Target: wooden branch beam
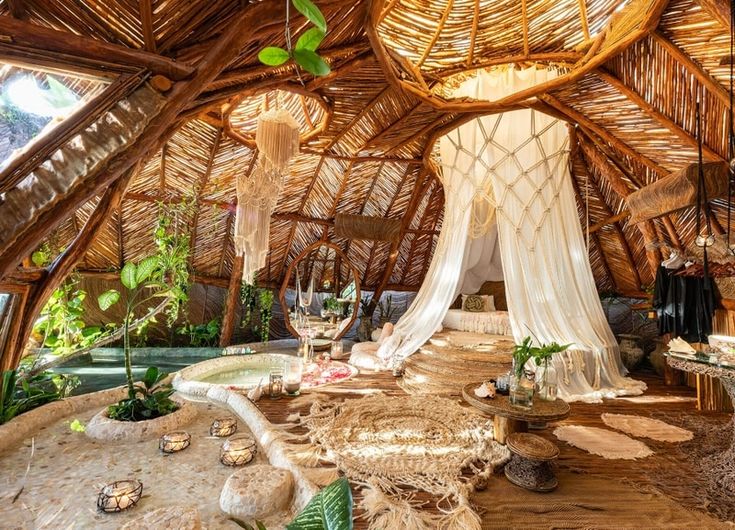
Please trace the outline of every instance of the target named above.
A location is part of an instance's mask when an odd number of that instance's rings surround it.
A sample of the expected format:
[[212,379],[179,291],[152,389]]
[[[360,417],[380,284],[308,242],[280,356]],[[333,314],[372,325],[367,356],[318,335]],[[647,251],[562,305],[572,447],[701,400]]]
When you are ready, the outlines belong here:
[[566,105],[559,100],[549,94],[538,97],[543,101],[560,112],[569,117],[572,122],[576,122],[584,128],[588,129],[608,143],[619,151],[634,159],[643,165],[662,175],[668,174],[667,170],[651,159],[635,150],[625,143],[575,109]]
[[233,333],[235,326],[235,320],[237,309],[239,302],[240,287],[244,265],[244,256],[236,256],[234,261],[227,292],[220,337],[220,347],[225,347],[231,345]]
[[[641,110],[655,121],[661,124],[688,146],[696,150],[698,146],[697,141],[692,135],[667,116],[646,101],[645,98],[629,87],[618,78],[604,70],[601,69],[596,71],[596,75],[615,88],[624,95],[632,102],[638,106]],[[707,145],[703,144],[702,148],[704,156],[715,161],[724,161],[724,158],[718,153]]]
[[117,101],[133,92],[142,82],[142,77],[138,75],[131,76],[127,75],[119,78],[111,84],[100,94],[86,105],[76,111],[56,126],[53,133],[45,136],[15,157],[0,173],[0,192],[5,192],[12,188],[68,141],[114,105]]
[[15,18],[19,20],[28,20],[28,14],[26,8],[24,4],[25,0],[7,0],[7,4],[11,15]]
[[652,39],[665,49],[671,56],[685,68],[708,90],[729,109],[730,105],[729,93],[718,81],[707,72],[685,52],[658,30],[651,34]]
[[[243,9],[197,67],[196,74],[191,80],[177,83],[171,91],[168,100],[159,113],[150,121],[134,144],[110,159],[104,167],[59,199],[54,206],[36,216],[35,222],[19,232],[13,242],[0,250],[0,278],[15,268],[30,251],[37,246],[46,234],[55,228],[86,201],[110,185],[135,164],[159,149],[176,130],[176,119],[179,113],[231,62],[238,56],[242,47],[250,38],[250,29],[257,26],[260,20],[271,15],[277,6],[265,3],[250,4]],[[45,230],[36,230],[41,226]]]
[[34,287],[24,308],[21,320],[21,329],[15,350],[12,354],[11,363],[15,367],[20,360],[25,346],[31,334],[35,322],[52,293],[56,290],[72,271],[76,265],[83,257],[93,241],[99,229],[105,225],[114,211],[119,207],[126,188],[133,176],[138,173],[139,165],[114,183],[101,198],[96,208],[87,220],[83,228],[62,254],[53,263],[44,279]]
[[157,49],[156,41],[153,29],[153,9],[152,4],[153,0],[139,0],[139,11],[143,33],[145,46],[145,49],[150,52],[155,53]]
[[[621,197],[625,199],[633,192],[625,182],[623,173],[613,164],[609,163],[606,157],[595,145],[590,142],[584,142],[580,141],[580,147],[586,158],[589,162],[595,165],[600,173],[607,181],[615,192]],[[656,242],[657,238],[654,225],[652,221],[646,221],[635,225],[641,233],[646,247],[646,254],[652,275],[655,277],[661,258]]]
[[730,0],[697,0],[697,3],[726,29],[728,33],[731,31],[730,6]]
[[[571,150],[569,160],[569,170],[577,204],[580,209],[584,211],[586,206],[581,193],[578,181],[573,170],[574,161],[578,159],[578,147],[575,128],[570,126],[569,128],[570,134],[570,142]],[[598,250],[605,273],[614,289],[617,293],[618,288],[616,280],[607,260],[605,253],[600,241],[599,236],[588,229],[588,233],[591,240]]]
[[86,37],[79,36],[68,32],[54,30],[6,16],[0,16],[0,39],[24,51],[38,51],[46,53],[57,53],[103,63],[113,63],[135,68],[143,68],[174,80],[182,80],[188,78],[194,71],[193,67],[147,51],[129,48]]
[[619,222],[624,220],[630,216],[630,211],[626,209],[617,214],[608,216],[608,217],[594,224],[590,225],[589,230],[590,234],[593,234],[605,227]]

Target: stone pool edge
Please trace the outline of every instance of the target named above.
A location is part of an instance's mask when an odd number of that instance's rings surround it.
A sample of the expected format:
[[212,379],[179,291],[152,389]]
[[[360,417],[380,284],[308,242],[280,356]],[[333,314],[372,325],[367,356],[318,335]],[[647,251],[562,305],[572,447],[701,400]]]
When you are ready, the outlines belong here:
[[[233,411],[247,425],[255,439],[265,452],[271,465],[285,469],[292,473],[295,484],[294,498],[291,503],[296,512],[300,512],[321,488],[307,478],[300,467],[288,458],[287,446],[283,439],[283,431],[279,429],[267,419],[263,413],[246,397],[221,385],[189,380],[181,374],[198,366],[194,365],[176,373],[173,382],[174,389],[182,396],[197,400],[206,400],[226,407]],[[212,362],[210,360],[199,364]]]

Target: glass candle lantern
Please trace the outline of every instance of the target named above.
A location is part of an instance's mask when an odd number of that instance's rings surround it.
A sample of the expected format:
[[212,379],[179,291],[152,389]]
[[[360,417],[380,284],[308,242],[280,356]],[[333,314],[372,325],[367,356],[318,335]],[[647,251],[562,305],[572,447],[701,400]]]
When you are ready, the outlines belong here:
[[256,443],[252,437],[245,435],[240,435],[231,438],[224,442],[220,454],[220,460],[224,465],[233,466],[241,466],[250,462],[254,457],[257,451]]
[[284,374],[283,369],[275,368],[271,369],[269,377],[269,397],[272,399],[276,399],[280,398],[283,392],[283,380]]
[[178,431],[174,432],[168,433],[162,436],[159,441],[159,449],[164,453],[174,453],[183,450],[190,446],[191,439],[191,435],[184,431]]
[[340,359],[343,355],[343,342],[340,340],[336,340],[331,342],[331,359]]
[[215,419],[210,427],[210,435],[218,437],[226,437],[230,436],[236,432],[237,428],[237,421],[233,418],[230,417],[226,418],[221,418]]
[[303,361],[299,358],[294,358],[287,361],[283,384],[284,390],[291,396],[299,395],[303,371]]
[[131,479],[127,480],[117,481],[103,487],[99,493],[97,500],[97,508],[101,511],[108,513],[120,512],[134,506],[140,499],[142,495],[143,485],[139,480]]

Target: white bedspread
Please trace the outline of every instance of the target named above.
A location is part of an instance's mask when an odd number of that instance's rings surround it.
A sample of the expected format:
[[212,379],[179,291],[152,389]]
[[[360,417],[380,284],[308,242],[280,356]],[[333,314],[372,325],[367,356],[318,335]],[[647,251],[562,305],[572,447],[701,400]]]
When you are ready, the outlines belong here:
[[459,309],[449,309],[443,319],[443,326],[457,330],[488,334],[501,335],[512,335],[512,333],[508,311],[471,312],[463,311]]

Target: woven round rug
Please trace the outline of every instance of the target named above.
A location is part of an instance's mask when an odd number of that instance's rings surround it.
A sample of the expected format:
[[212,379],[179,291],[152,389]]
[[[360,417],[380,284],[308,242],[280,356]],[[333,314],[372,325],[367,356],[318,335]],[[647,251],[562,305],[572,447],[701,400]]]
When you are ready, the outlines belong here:
[[[327,458],[351,479],[365,486],[363,508],[372,521],[371,528],[398,528],[399,521],[409,519],[438,525],[437,516],[446,519],[442,524],[449,528],[475,528],[480,519],[469,506],[468,495],[481,480],[486,480],[495,467],[504,464],[510,457],[508,449],[494,441],[492,422],[450,399],[434,396],[407,396],[393,397],[379,395],[333,404],[314,403],[309,416],[301,419],[308,429],[310,439],[322,449]],[[402,490],[405,486],[429,493],[444,501],[444,516],[418,513]],[[463,478],[462,473],[469,470],[472,479]],[[450,509],[446,509],[446,502],[454,503]]]

